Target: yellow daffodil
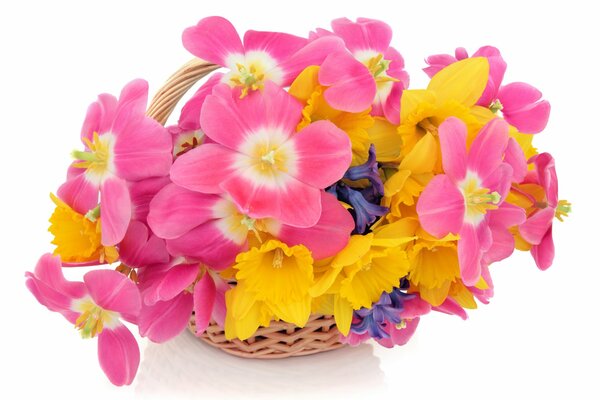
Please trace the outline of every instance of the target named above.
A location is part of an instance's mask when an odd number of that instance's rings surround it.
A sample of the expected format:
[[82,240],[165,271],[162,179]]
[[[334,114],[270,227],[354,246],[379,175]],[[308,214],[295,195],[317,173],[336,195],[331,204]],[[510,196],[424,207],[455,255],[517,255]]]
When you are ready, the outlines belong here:
[[252,336],[260,326],[269,327],[270,321],[276,317],[265,302],[257,300],[254,293],[247,290],[243,284],[239,284],[226,293],[226,308],[227,310],[225,322],[225,335],[227,340],[237,339],[244,340]]
[[88,216],[80,214],[73,209],[59,198],[51,194],[50,196],[56,207],[49,221],[50,223],[49,231],[53,234],[54,238],[52,242],[56,247],[54,254],[60,256],[62,262],[67,263],[83,263],[95,261],[102,263],[106,262],[111,263],[118,259],[118,253],[115,247],[104,247],[101,243],[101,222],[99,217]]
[[409,257],[411,265],[411,270],[409,276],[409,280],[412,286],[416,287],[424,300],[435,306],[439,306],[446,300],[452,284],[460,279],[460,270],[458,261],[457,244],[458,236],[450,234],[443,238],[437,239],[427,234],[423,231],[419,230],[419,237],[409,252]]
[[350,138],[352,143],[353,159],[353,165],[357,165],[365,162],[368,156],[368,152],[370,144],[369,137],[367,130],[374,125],[373,119],[370,115],[370,109],[357,113],[353,113],[340,111],[333,108],[327,103],[323,95],[325,88],[318,83],[319,66],[309,66],[298,76],[289,89],[289,93],[305,105],[302,114],[302,120],[298,126],[298,131],[313,122],[320,120],[329,120],[339,128],[347,133]]
[[[277,240],[269,240],[259,248],[252,248],[248,251],[238,255],[234,267],[237,271],[236,276],[238,286],[243,287],[244,296],[238,296],[250,304],[253,299],[252,309],[258,307],[255,303],[261,303],[260,309],[265,305],[275,317],[302,327],[306,324],[311,310],[311,298],[309,290],[313,283],[313,259],[310,252],[305,246],[301,245],[290,247]],[[233,297],[231,301],[235,304],[237,297]]]
[[332,295],[333,299],[326,299],[321,301],[333,303],[333,310],[338,328],[343,334],[347,334],[350,328],[352,317],[352,312],[363,307],[369,307],[378,300],[383,292],[389,292],[395,287],[399,287],[400,279],[408,274],[409,266],[407,255],[401,246],[413,238],[398,238],[394,239],[378,237],[376,233],[370,233],[366,235],[352,235],[347,246],[328,262],[319,266],[316,270],[317,275],[315,284],[309,292],[314,296]]
[[[379,227],[375,230],[380,238],[401,238],[414,237],[412,241],[406,243],[403,247],[407,254],[410,265],[408,277],[411,287],[411,292],[419,292],[421,298],[434,306],[440,306],[449,296],[466,308],[476,308],[472,293],[465,287],[460,278],[460,271],[458,262],[457,245],[458,236],[450,234],[443,238],[436,238],[427,233],[420,226],[417,217],[409,217],[400,219],[392,223]],[[480,289],[488,289],[487,285],[483,279],[475,286]]]
[[[437,130],[440,124],[447,118],[451,116],[458,117],[466,123],[471,135],[475,135],[482,125],[480,121],[473,113],[481,111],[482,107],[475,105],[487,85],[489,70],[489,65],[487,59],[480,57],[475,57],[456,62],[444,68],[432,78],[426,90],[405,90],[402,95],[401,104],[401,123],[398,130],[403,139],[402,156],[407,155],[426,134],[431,133],[437,140]],[[441,158],[439,144],[436,148],[437,157],[435,172],[441,172]]]
[[369,142],[375,146],[376,158],[378,162],[385,163],[398,163],[401,159],[402,138],[398,132],[397,126],[392,124],[384,118],[380,117],[374,117],[374,124],[367,130],[369,137]]
[[427,132],[415,145],[411,151],[405,156],[397,168],[388,167],[385,174],[389,176],[384,185],[384,196],[382,200],[382,205],[389,208],[390,211],[386,218],[392,221],[403,216],[400,206],[402,204],[409,206],[415,205],[415,200],[420,194],[428,183],[434,176],[433,172],[434,168],[437,163],[437,150],[438,144],[432,133]]

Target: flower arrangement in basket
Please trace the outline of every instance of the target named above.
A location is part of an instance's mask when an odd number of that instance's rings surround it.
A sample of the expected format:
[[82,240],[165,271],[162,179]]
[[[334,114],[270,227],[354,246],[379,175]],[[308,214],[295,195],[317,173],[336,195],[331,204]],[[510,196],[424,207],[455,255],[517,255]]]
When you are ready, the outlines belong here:
[[[139,79],[124,86],[119,98],[103,93],[89,108],[81,131],[82,149],[74,151],[66,180],[51,197],[56,207],[50,219],[55,254],[42,255],[34,271],[26,274],[27,286],[40,303],[61,314],[87,338],[97,337],[100,366],[114,385],[130,384],[141,359],[136,339],[122,321],[137,325],[140,335],[156,342],[166,342],[188,327],[203,340],[239,356],[273,358],[313,353],[374,339],[385,347],[404,344],[413,335],[421,316],[433,310],[466,318],[466,310],[487,302],[494,292],[489,265],[510,256],[514,249],[530,251],[539,269],[547,269],[553,262],[552,222],[569,214],[571,204],[559,199],[553,156],[535,150],[531,139],[545,128],[551,107],[536,88],[524,83],[502,83],[506,65],[496,47],[482,47],[470,57],[464,49],[427,58],[425,71],[431,79],[426,89],[411,89],[401,54],[391,46],[392,31],[384,22],[367,19],[334,19],[330,30],[316,29],[307,39],[283,33],[248,31],[241,40],[232,24],[220,17],[208,17],[183,32],[183,44],[196,58],[171,77],[146,110],[148,85]],[[183,107],[177,126],[162,127],[179,100],[197,81],[217,69]],[[66,281],[61,268],[100,266],[84,275],[83,282]]]

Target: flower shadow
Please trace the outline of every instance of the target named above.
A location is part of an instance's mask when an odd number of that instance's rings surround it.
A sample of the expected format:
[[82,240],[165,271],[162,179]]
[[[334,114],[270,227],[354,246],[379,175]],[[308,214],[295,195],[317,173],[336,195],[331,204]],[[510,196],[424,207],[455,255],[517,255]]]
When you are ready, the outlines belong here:
[[277,360],[248,360],[229,355],[202,342],[187,331],[165,344],[148,343],[144,352],[144,357],[137,376],[136,395],[145,398],[209,398],[213,399],[228,398],[262,398],[281,397],[292,398],[306,394],[316,394],[341,396],[365,392],[374,395],[385,390],[385,378],[371,344],[364,344],[358,347],[346,347],[333,351],[314,355]]

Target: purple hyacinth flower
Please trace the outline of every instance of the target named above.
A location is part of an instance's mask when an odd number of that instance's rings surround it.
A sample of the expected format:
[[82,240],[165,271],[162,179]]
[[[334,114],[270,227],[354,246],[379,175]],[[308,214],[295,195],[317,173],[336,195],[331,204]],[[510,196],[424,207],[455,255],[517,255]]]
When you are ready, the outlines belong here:
[[395,288],[392,292],[388,293],[384,292],[377,303],[373,304],[372,308],[362,308],[354,312],[354,318],[351,327],[351,331],[357,334],[361,334],[368,333],[372,338],[379,339],[389,338],[389,334],[383,329],[389,324],[397,324],[401,323],[402,319],[400,315],[403,309],[403,300],[407,300],[415,296],[404,292],[399,288]]
[[364,179],[368,179],[376,194],[383,197],[384,191],[384,186],[379,173],[379,167],[376,159],[375,146],[371,143],[369,150],[369,154],[368,159],[365,163],[348,169],[344,176],[345,179],[356,181]]
[[374,145],[371,145],[369,149],[369,156],[367,162],[349,169],[344,176],[344,180],[356,181],[365,180],[369,181],[370,185],[364,188],[352,188],[341,180],[326,190],[330,193],[336,195],[339,200],[348,204],[353,208],[349,211],[355,220],[355,228],[353,233],[358,234],[364,234],[368,232],[371,225],[380,217],[387,213],[389,209],[380,205],[381,199],[384,193],[384,187],[379,174]]
[[368,227],[374,223],[378,217],[385,215],[388,211],[388,208],[368,202],[363,195],[362,190],[354,189],[342,184],[337,184],[334,193],[337,195],[338,199],[352,206],[350,211],[354,218],[356,227],[353,233],[363,234],[367,232]]

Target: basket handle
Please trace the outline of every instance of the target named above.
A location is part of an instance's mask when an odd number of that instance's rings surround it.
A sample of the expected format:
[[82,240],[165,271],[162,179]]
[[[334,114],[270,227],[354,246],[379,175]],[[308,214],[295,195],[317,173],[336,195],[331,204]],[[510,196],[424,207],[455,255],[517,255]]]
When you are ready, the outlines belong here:
[[164,125],[177,104],[186,92],[198,81],[207,75],[220,67],[197,58],[190,61],[184,65],[167,80],[151,101],[146,114],[157,121],[162,125]]

